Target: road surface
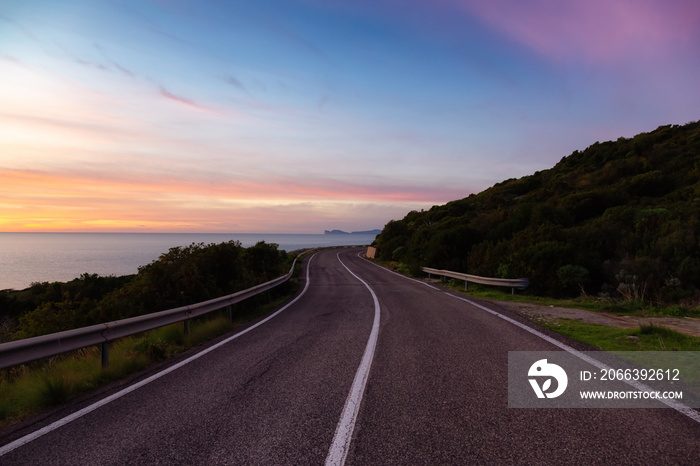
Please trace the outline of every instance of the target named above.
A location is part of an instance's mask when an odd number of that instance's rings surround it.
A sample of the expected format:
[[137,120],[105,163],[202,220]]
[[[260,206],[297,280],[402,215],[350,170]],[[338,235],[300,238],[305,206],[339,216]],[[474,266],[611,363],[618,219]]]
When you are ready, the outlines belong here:
[[[550,351],[561,350],[550,341],[472,303],[476,303],[515,321],[523,320],[491,303],[471,299],[471,304],[453,293],[392,273],[360,257],[358,249],[324,250],[305,260],[299,295],[279,313],[243,334],[240,328],[213,343],[131,378],[128,385],[114,387],[66,406],[20,429],[0,433],[0,464],[116,464],[401,464],[584,464],[700,464],[700,421],[671,409],[508,409],[508,351]],[[61,419],[81,410],[88,412],[66,422]],[[93,403],[110,396],[114,399],[95,408]],[[556,335],[555,340],[578,346]],[[127,394],[120,391],[140,384]]]

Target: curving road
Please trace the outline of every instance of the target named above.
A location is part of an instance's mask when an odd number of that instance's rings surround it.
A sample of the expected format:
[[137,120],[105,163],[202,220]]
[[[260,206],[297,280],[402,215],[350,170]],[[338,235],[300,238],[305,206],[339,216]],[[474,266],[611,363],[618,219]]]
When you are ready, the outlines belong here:
[[508,351],[561,350],[551,338],[573,346],[577,344],[550,334],[549,340],[514,323],[522,320],[491,303],[461,299],[456,294],[392,273],[358,256],[360,249],[323,250],[304,262],[304,289],[274,317],[252,324],[247,331],[228,336],[131,379],[128,386],[115,386],[53,412],[41,419],[0,434],[0,464],[343,464],[602,463],[631,464],[697,464],[700,457],[700,420],[670,409],[508,409],[507,388]]

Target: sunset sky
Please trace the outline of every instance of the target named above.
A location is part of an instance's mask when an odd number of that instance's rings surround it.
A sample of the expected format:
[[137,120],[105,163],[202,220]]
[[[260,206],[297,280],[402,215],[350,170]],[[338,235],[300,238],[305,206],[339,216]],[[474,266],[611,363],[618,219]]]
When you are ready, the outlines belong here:
[[483,190],[497,182],[550,168],[564,156],[597,142],[630,136],[664,125],[700,120],[700,2],[693,0],[361,0],[238,1],[0,0],[0,231],[86,231],[320,233],[325,229],[362,230],[382,227],[390,220]]

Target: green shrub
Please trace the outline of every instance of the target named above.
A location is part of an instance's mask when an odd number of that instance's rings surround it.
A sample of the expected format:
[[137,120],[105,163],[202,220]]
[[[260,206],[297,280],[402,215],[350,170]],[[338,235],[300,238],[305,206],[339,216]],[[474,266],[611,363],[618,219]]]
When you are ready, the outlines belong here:
[[562,286],[566,290],[570,290],[573,288],[578,288],[583,289],[583,285],[589,282],[590,278],[589,272],[585,267],[569,264],[558,269],[557,274]]

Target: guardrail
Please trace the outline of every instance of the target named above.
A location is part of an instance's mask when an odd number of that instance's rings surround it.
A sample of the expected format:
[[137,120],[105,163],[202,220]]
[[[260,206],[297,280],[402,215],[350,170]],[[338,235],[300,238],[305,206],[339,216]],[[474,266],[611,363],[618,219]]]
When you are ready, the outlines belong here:
[[443,270],[425,267],[421,267],[422,271],[430,275],[434,275],[453,278],[465,281],[465,290],[468,289],[468,284],[469,282],[494,286],[510,287],[513,295],[516,289],[526,289],[529,285],[529,278],[509,279],[490,278]]
[[273,288],[287,281],[293,274],[298,256],[294,261],[289,272],[285,275],[265,283],[218,298],[190,305],[106,323],[0,344],[0,370],[9,367],[60,354],[90,346],[101,345],[102,353],[102,366],[107,367],[109,360],[109,343],[118,339],[179,322],[184,322],[187,331],[189,320],[207,313],[226,308],[229,319],[231,315],[230,305],[237,303]]

